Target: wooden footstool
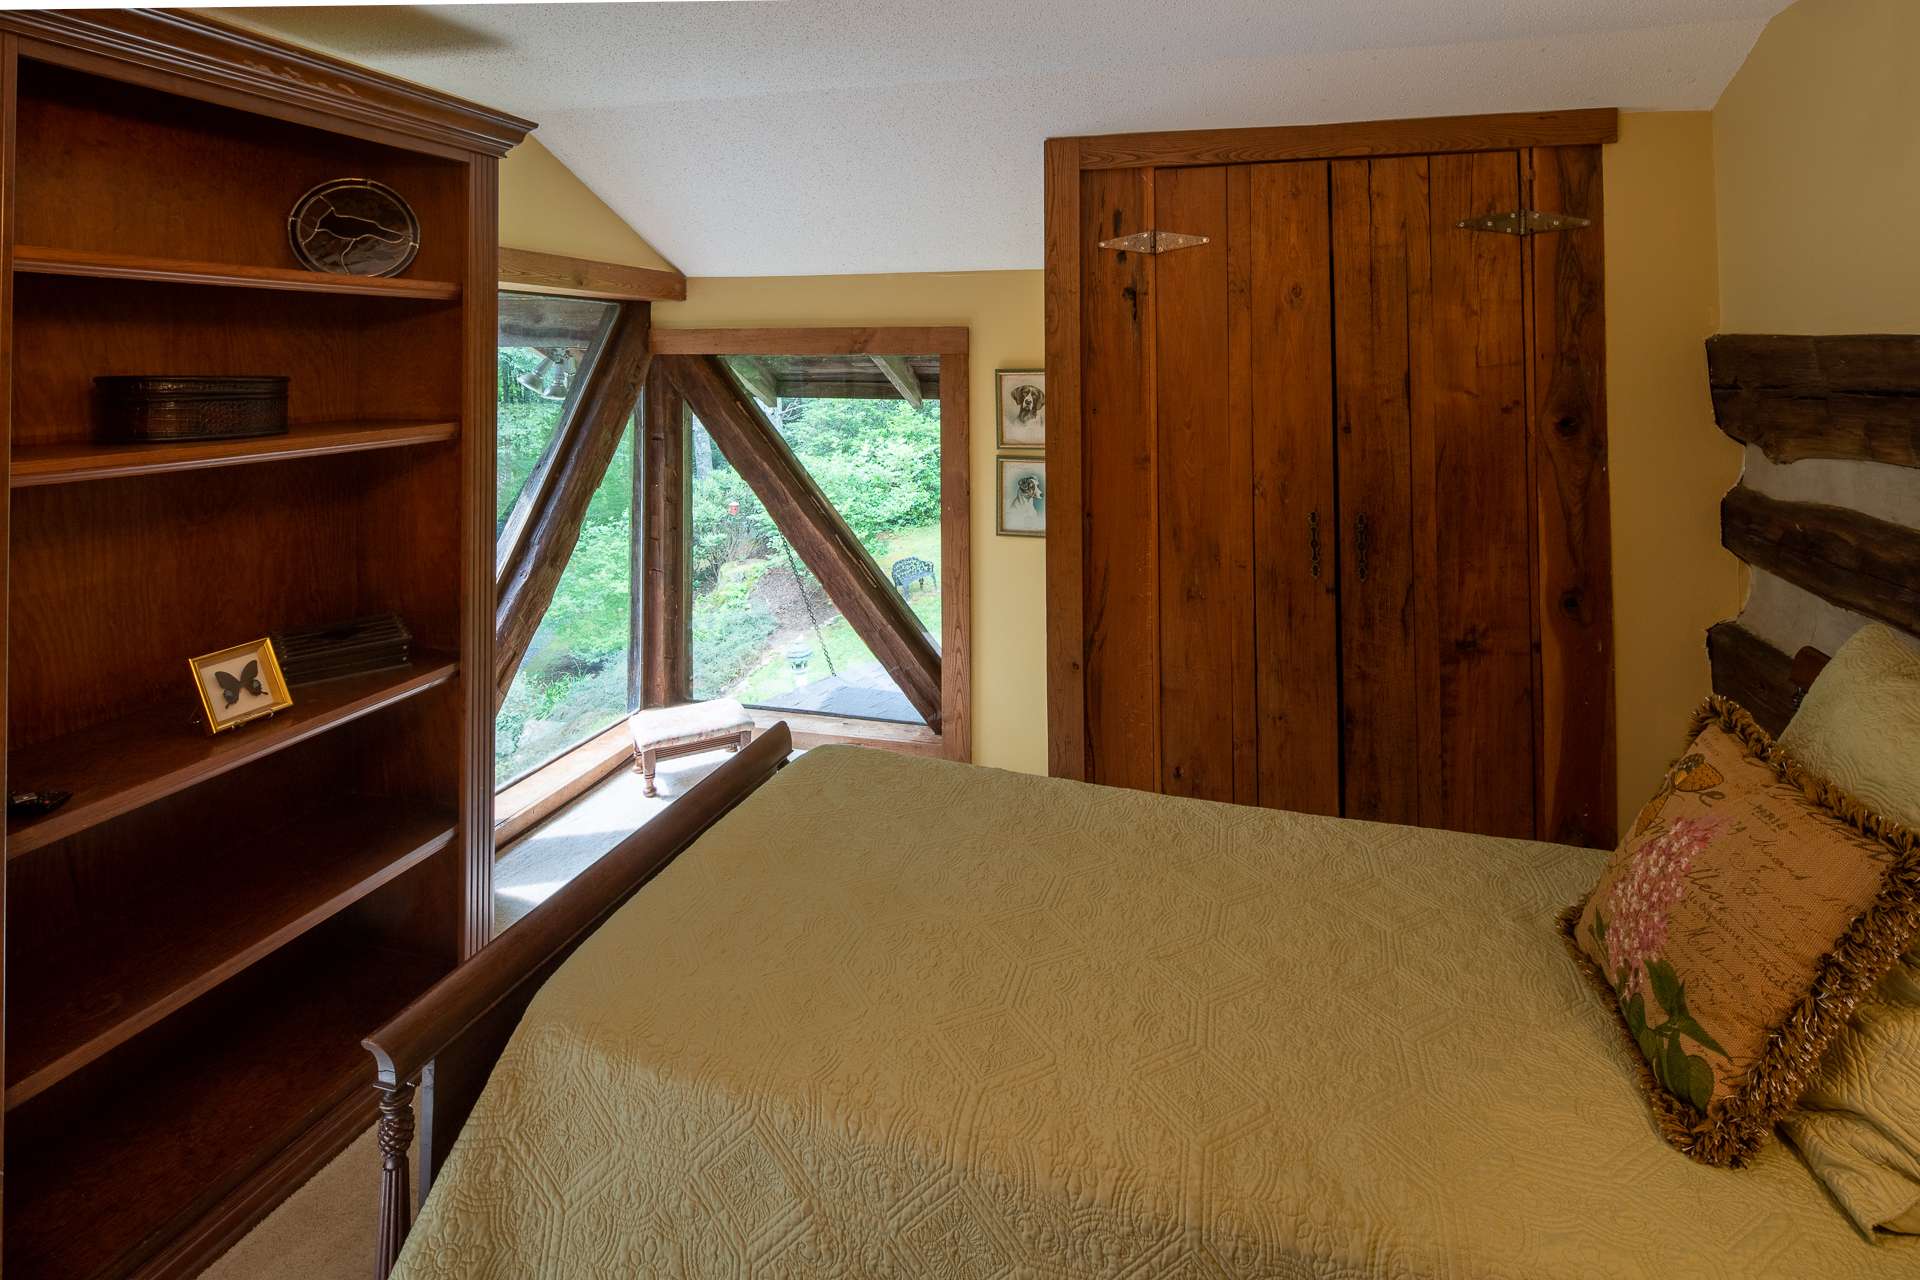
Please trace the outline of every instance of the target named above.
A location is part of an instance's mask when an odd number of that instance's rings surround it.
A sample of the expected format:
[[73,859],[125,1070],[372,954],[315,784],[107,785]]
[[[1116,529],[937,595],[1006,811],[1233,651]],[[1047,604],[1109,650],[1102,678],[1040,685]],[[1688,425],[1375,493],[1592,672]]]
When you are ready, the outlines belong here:
[[636,757],[634,768],[644,776],[644,794],[650,797],[657,795],[655,780],[658,760],[726,746],[736,751],[750,743],[755,724],[737,700],[717,699],[668,707],[645,708],[629,716]]

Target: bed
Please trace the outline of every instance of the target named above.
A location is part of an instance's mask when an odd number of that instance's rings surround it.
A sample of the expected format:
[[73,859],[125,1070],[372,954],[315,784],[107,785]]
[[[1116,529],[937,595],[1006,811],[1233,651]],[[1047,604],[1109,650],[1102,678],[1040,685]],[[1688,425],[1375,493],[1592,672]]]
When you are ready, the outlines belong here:
[[[1553,917],[1590,886],[1605,856],[1589,850],[1215,805],[851,748],[818,748],[782,770],[787,736],[775,728],[368,1042],[382,1066],[385,1179],[380,1270],[403,1280],[482,1276],[1467,1276],[1620,1275],[1912,1277],[1920,1267],[1920,1240],[1864,1240],[1784,1143],[1738,1173],[1692,1164],[1656,1134],[1619,1033],[1562,948]],[[408,1234],[407,1151],[415,1078],[423,1078],[421,1167],[431,1191]]]

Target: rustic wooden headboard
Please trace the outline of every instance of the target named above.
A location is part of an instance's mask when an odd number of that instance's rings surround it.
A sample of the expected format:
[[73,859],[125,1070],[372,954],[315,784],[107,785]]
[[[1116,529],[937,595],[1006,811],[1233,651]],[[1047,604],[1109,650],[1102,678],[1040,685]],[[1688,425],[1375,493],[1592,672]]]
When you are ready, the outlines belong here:
[[1874,620],[1920,635],[1920,335],[1873,335],[1805,337],[1722,335],[1706,344],[1713,400],[1720,429],[1747,446],[1745,474],[1722,502],[1722,542],[1752,568],[1752,591],[1739,619],[1715,625],[1707,634],[1715,690],[1744,704],[1762,725],[1776,734],[1793,715],[1797,677],[1810,678],[1794,657],[1805,646],[1830,653],[1863,624]]

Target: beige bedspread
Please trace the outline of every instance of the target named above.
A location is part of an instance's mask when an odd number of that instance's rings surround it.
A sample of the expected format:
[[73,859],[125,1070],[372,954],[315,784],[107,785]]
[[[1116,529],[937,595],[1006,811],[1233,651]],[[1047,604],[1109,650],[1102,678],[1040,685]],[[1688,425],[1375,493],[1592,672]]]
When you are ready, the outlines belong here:
[[1597,874],[1598,853],[1189,802],[850,749],[812,751],[751,797],[590,939],[536,998],[429,1198],[396,1275],[426,1277],[886,1277],[1909,1276],[1920,1270],[1916,1241],[1867,1242],[1850,1227],[1790,1150],[1777,1143],[1748,1171],[1707,1170],[1672,1151],[1655,1135],[1616,1030],[1563,951],[1552,920]]

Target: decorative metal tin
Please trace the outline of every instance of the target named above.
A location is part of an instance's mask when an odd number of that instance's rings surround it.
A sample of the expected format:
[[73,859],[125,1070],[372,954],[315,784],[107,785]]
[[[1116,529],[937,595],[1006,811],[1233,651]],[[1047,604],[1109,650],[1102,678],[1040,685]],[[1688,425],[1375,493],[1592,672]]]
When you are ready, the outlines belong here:
[[420,246],[420,223],[407,202],[391,188],[371,179],[349,178],[323,183],[304,194],[288,214],[288,236],[293,253],[302,264],[315,271],[356,276],[397,276],[412,263]]
[[317,626],[293,628],[273,633],[270,638],[287,684],[293,687],[341,677],[404,667],[409,659],[411,634],[398,616],[390,613]]
[[98,400],[100,434],[103,439],[129,441],[170,441],[236,438],[283,434],[287,431],[288,378],[284,376],[106,376],[93,379]]

